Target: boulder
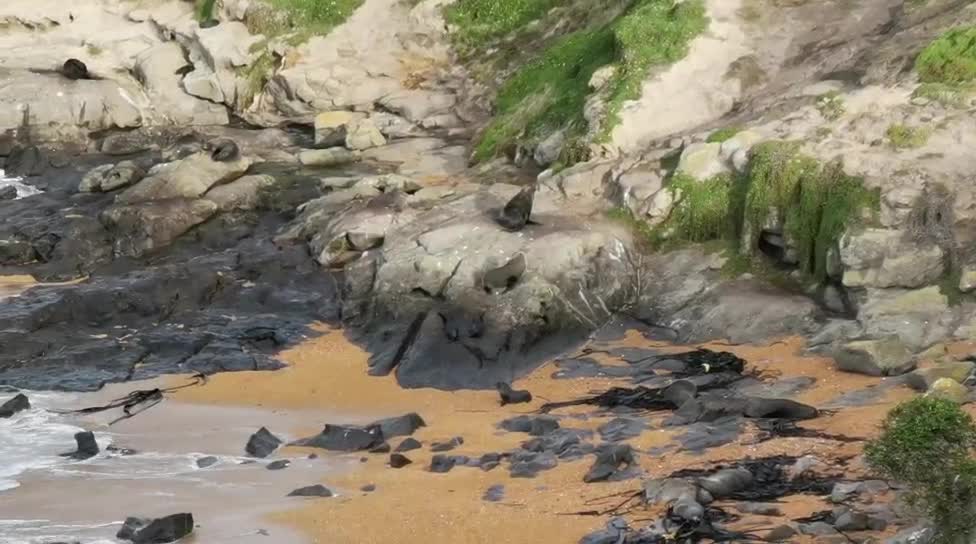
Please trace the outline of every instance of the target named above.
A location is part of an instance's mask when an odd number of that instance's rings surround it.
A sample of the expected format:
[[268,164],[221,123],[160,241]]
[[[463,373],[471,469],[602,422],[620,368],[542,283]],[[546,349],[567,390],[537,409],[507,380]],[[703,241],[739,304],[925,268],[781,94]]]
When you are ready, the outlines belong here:
[[156,519],[128,517],[116,537],[122,540],[127,540],[137,544],[164,544],[178,541],[194,531],[194,521],[191,513],[179,513]]
[[145,175],[145,171],[133,161],[123,161],[114,165],[104,165],[94,168],[85,175],[79,186],[79,192],[108,192],[128,186],[141,180]]
[[251,456],[261,458],[266,457],[272,453],[279,447],[282,442],[279,438],[274,436],[267,428],[263,427],[251,436],[244,450]]
[[932,384],[925,396],[940,398],[952,401],[957,404],[965,404],[969,399],[969,389],[955,380],[948,378],[939,378]]
[[930,367],[914,370],[906,376],[906,381],[910,386],[919,391],[927,391],[938,379],[950,379],[962,384],[971,376],[976,368],[976,363],[969,361],[961,361],[959,362],[951,362],[938,364]]
[[704,180],[729,171],[720,157],[721,143],[697,143],[688,146],[683,150],[676,171],[699,180]]
[[299,161],[302,165],[309,166],[316,166],[320,167],[335,166],[356,162],[360,160],[360,156],[353,152],[343,148],[337,147],[317,150],[305,150],[300,152],[298,156]]
[[840,257],[843,268],[843,282],[846,287],[858,287],[890,288],[894,287],[911,288],[919,287],[929,284],[939,278],[943,274],[944,258],[943,251],[938,245],[916,243],[905,233],[897,230],[871,228],[845,234],[840,240]]
[[0,188],[0,201],[13,200],[17,198],[19,194],[16,187],[12,185],[8,185]]
[[64,457],[69,457],[78,460],[84,460],[93,457],[99,453],[100,449],[95,439],[94,434],[90,431],[76,433],[74,437],[77,444],[77,449],[73,452],[61,454]]
[[733,161],[736,154],[740,152],[748,154],[752,147],[764,140],[763,136],[757,132],[752,130],[741,130],[720,144],[720,150],[719,155],[721,159],[728,162]]
[[23,394],[18,394],[0,405],[0,419],[5,418],[9,418],[19,412],[30,409],[30,403],[28,397]]
[[[411,413],[404,415],[380,420],[371,424],[379,427],[384,439],[388,439],[400,436],[408,436],[414,433],[418,429],[426,426],[426,423],[420,415],[416,413]],[[407,442],[405,439],[401,446]],[[408,451],[406,450],[400,450],[398,447],[398,451]]]
[[207,468],[216,464],[220,461],[216,456],[206,456],[196,460],[196,464],[198,468],[202,469]]
[[348,127],[351,123],[366,118],[365,113],[346,111],[329,111],[318,114],[314,120],[314,127],[315,133],[314,140],[317,147],[325,148],[345,145]]
[[166,164],[152,170],[149,176],[125,191],[116,198],[118,204],[130,204],[169,199],[194,199],[201,196],[213,187],[237,179],[247,171],[252,161],[243,155],[229,161],[214,161],[209,153],[199,152],[184,159]]
[[402,468],[410,464],[412,464],[412,460],[411,460],[402,454],[398,453],[392,453],[390,456],[389,463],[390,467],[396,469]]
[[333,497],[334,495],[332,491],[320,484],[317,484],[296,489],[289,493],[288,496],[293,497]]
[[114,247],[116,254],[135,257],[139,257],[168,245],[195,226],[205,222],[217,212],[217,205],[208,200],[171,199],[157,202],[146,202],[133,205],[114,206],[105,210],[100,216],[101,223],[114,235]]
[[219,104],[198,98],[189,94],[184,90],[179,72],[186,64],[186,58],[182,47],[175,41],[166,41],[147,48],[135,58],[134,73],[143,85],[156,113],[170,123],[182,126],[193,125],[211,126],[216,125],[225,125],[229,122],[228,109]]
[[890,376],[902,374],[909,371],[914,367],[915,361],[911,352],[905,344],[898,337],[892,336],[875,340],[859,340],[843,344],[833,355],[839,369],[844,371],[875,376]]
[[453,94],[434,92],[423,90],[402,90],[388,95],[379,100],[379,104],[385,109],[401,116],[412,122],[419,123],[432,116],[450,111],[458,100]]
[[295,446],[320,448],[332,451],[341,451],[348,452],[369,450],[384,442],[381,428],[376,424],[363,427],[344,425],[327,424],[321,433],[313,437],[299,440],[291,444]]
[[347,128],[347,132],[345,140],[345,147],[350,150],[359,151],[382,146],[386,144],[386,139],[376,126],[368,119],[361,119],[361,120],[350,122]]
[[422,443],[412,438],[406,438],[400,443],[394,451],[397,452],[405,452],[414,450],[422,448]]
[[972,265],[967,265],[962,267],[958,288],[961,292],[968,293],[976,290],[976,266]]
[[948,336],[955,319],[949,307],[947,298],[936,285],[915,290],[899,290],[895,289],[875,290],[868,290],[867,299],[859,308],[858,319],[864,327],[864,334],[873,338],[896,336],[911,350],[919,351],[935,343]]
[[207,192],[203,198],[215,203],[221,212],[227,212],[237,210],[247,211],[258,208],[261,203],[262,191],[274,186],[276,182],[275,178],[269,175],[248,175],[226,184],[215,187]]

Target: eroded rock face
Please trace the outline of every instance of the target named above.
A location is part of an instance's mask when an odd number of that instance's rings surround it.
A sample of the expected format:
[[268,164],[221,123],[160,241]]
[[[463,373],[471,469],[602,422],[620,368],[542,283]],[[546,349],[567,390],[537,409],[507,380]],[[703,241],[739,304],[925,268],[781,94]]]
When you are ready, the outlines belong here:
[[147,202],[131,205],[116,206],[105,211],[101,216],[102,222],[115,236],[115,252],[119,255],[138,257],[168,245],[190,229],[210,219],[218,210],[217,204],[208,200],[169,199],[156,202]]
[[213,186],[229,182],[241,176],[252,163],[248,157],[239,157],[235,160],[227,161],[214,161],[208,152],[199,152],[179,161],[161,165],[151,170],[149,176],[117,197],[116,202],[124,205],[171,199],[190,199],[199,198]]
[[843,267],[843,284],[849,287],[900,288],[914,288],[929,284],[939,278],[943,272],[944,255],[941,248],[931,243],[923,244],[913,242],[907,232],[883,229],[866,229],[860,232],[847,234],[840,242],[840,256]]

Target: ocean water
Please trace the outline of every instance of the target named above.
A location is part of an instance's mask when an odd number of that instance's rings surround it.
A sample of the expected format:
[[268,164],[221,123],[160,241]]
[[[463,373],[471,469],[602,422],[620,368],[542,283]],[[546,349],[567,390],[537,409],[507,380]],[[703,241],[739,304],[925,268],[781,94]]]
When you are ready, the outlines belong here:
[[4,171],[0,168],[0,190],[8,186],[12,186],[16,188],[18,194],[17,199],[41,193],[42,191],[21,182],[21,178],[11,177],[6,177]]

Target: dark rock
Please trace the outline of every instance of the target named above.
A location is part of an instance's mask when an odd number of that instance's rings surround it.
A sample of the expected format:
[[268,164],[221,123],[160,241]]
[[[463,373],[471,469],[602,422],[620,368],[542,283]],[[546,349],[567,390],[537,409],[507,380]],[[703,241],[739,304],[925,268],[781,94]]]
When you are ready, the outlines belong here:
[[18,194],[17,188],[9,184],[8,186],[0,187],[0,201],[8,200],[12,200],[17,198]]
[[31,407],[28,397],[23,394],[17,394],[17,395],[0,406],[0,418],[8,418],[21,411],[27,410]]
[[416,413],[410,413],[405,415],[396,417],[389,418],[377,421],[372,424],[379,426],[383,437],[387,439],[400,436],[408,436],[414,433],[418,429],[427,425],[420,415]]
[[69,58],[63,63],[61,71],[63,76],[71,80],[75,80],[90,79],[90,75],[87,67],[85,63],[75,58]]
[[98,454],[100,450],[93,433],[90,431],[76,433],[74,437],[77,444],[77,449],[75,452],[60,454],[64,457],[68,457],[79,460],[88,459]]
[[827,536],[834,535],[838,532],[831,525],[825,522],[815,522],[811,523],[799,524],[800,533],[813,536]]
[[391,452],[391,447],[388,442],[384,442],[369,450],[370,453],[381,453],[383,454]]
[[411,438],[406,438],[400,443],[394,451],[397,452],[405,452],[414,450],[422,448],[422,443],[415,439]]
[[629,418],[616,418],[598,427],[598,430],[603,440],[609,442],[616,442],[636,437],[640,435],[647,427],[646,423],[641,420]]
[[513,390],[509,384],[502,382],[496,383],[496,390],[499,392],[501,405],[504,406],[510,404],[528,403],[532,401],[532,395],[529,391],[523,390]]
[[376,490],[376,488],[375,484],[368,484],[361,487],[360,490],[364,492],[372,492]]
[[499,225],[507,230],[514,231],[518,231],[525,227],[529,220],[532,210],[533,202],[535,194],[535,186],[533,185],[522,189],[509,201],[499,213],[496,219]]
[[504,485],[498,484],[499,485],[494,485],[488,488],[482,496],[482,500],[490,502],[497,502],[501,501],[504,497]]
[[481,456],[478,461],[478,467],[485,471],[490,471],[500,465],[503,455],[496,453],[486,453]]
[[443,452],[450,451],[463,444],[464,442],[463,437],[458,436],[453,438],[446,442],[434,442],[431,446],[430,450],[433,452]]
[[589,435],[589,431],[584,431],[573,429],[557,429],[538,438],[527,441],[521,445],[523,449],[536,452],[552,452],[561,459],[574,459],[592,451],[594,446],[582,443],[582,438]]
[[817,409],[813,407],[787,399],[778,399],[750,398],[747,402],[744,413],[746,417],[753,418],[768,418],[798,420],[813,419],[818,417],[819,413]]
[[389,464],[392,468],[397,469],[402,468],[412,463],[412,460],[403,455],[399,453],[394,453],[390,455],[390,459]]
[[556,456],[550,452],[532,452],[524,450],[520,450],[512,453],[511,460],[510,475],[514,478],[534,478],[539,472],[549,470],[556,467],[558,463]]
[[288,496],[295,497],[333,497],[333,492],[321,484],[317,484],[296,489],[289,493]]
[[610,480],[622,467],[626,468],[635,463],[635,460],[632,448],[628,445],[607,445],[603,446],[597,450],[597,458],[583,479],[587,483]]
[[277,460],[270,463],[266,466],[266,469],[271,470],[279,470],[287,468],[291,462],[288,460]]
[[432,457],[429,471],[436,473],[446,473],[453,469],[456,463],[456,459],[454,456],[436,455]]
[[257,432],[252,435],[246,445],[245,450],[250,456],[261,458],[266,457],[275,451],[281,445],[282,441],[271,433],[265,427],[261,427]]
[[835,529],[842,532],[849,531],[860,531],[868,529],[869,525],[869,517],[865,514],[860,512],[848,511],[836,517],[833,524]]
[[152,520],[128,517],[116,537],[123,540],[129,540],[137,544],[163,544],[178,541],[194,531],[194,521],[191,513],[180,513]]
[[512,432],[520,432],[527,433],[534,436],[541,436],[559,428],[559,422],[555,417],[543,415],[541,416],[532,416],[522,415],[502,421],[499,425],[502,429]]
[[787,542],[794,538],[797,534],[797,532],[791,525],[780,525],[765,535],[765,540],[769,542]]
[[293,445],[305,447],[315,447],[333,451],[343,451],[347,452],[369,450],[384,442],[382,432],[378,425],[372,425],[364,427],[356,426],[327,424],[319,435],[294,442]]
[[197,459],[196,463],[197,467],[202,469],[207,468],[216,464],[219,462],[218,458],[214,456],[208,456]]
[[42,151],[36,146],[22,146],[16,143],[11,150],[4,164],[4,168],[6,176],[21,177],[33,177],[40,176],[44,171],[47,165],[47,161]]

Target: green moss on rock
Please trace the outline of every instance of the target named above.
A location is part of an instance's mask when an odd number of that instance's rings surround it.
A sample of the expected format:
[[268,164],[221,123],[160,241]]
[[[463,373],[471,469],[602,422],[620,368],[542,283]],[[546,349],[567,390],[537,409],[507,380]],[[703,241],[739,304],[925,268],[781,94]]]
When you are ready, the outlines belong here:
[[917,57],[915,66],[923,83],[963,84],[976,80],[976,25],[951,29],[935,40]]
[[732,126],[734,127],[726,127],[713,131],[706,139],[706,143],[721,143],[726,141],[733,137],[741,131],[741,128]]

